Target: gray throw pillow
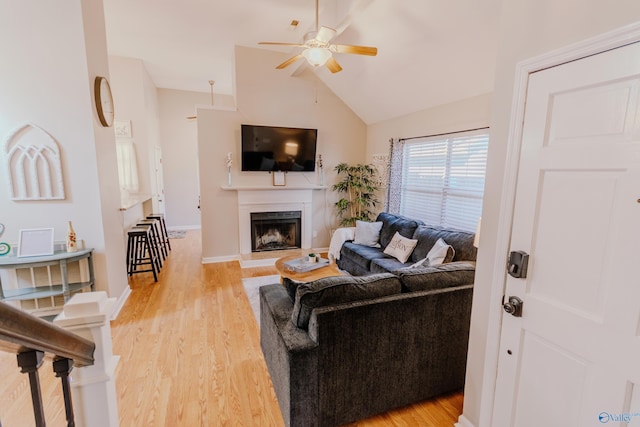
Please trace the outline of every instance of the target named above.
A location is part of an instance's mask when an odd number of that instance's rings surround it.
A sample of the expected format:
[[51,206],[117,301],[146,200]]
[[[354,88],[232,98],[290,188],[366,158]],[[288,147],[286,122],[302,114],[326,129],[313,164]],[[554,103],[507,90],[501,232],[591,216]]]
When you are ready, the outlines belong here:
[[319,307],[327,306],[397,294],[401,292],[401,284],[399,278],[389,273],[384,273],[365,276],[342,276],[330,277],[299,285],[297,289],[291,319],[297,327],[306,329],[313,309]]
[[380,233],[383,223],[381,222],[369,222],[357,220],[356,222],[355,235],[353,243],[366,246],[379,248],[381,246],[379,242]]

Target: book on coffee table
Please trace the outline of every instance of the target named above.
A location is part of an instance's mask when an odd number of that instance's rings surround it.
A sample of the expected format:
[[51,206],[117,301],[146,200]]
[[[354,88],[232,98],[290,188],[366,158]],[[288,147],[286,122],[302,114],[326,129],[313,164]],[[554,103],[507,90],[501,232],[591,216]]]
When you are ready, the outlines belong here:
[[294,272],[306,272],[314,270],[329,265],[329,260],[325,258],[318,258],[316,262],[309,262],[306,257],[301,257],[290,261],[285,262],[284,265],[287,270]]

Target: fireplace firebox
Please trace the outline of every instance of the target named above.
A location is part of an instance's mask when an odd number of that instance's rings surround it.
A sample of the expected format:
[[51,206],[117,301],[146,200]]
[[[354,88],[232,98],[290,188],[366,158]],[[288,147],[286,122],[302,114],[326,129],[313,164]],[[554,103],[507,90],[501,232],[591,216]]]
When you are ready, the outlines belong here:
[[270,251],[275,250],[293,249],[301,247],[301,211],[283,211],[281,212],[254,212],[250,214],[251,222],[251,248],[252,252]]

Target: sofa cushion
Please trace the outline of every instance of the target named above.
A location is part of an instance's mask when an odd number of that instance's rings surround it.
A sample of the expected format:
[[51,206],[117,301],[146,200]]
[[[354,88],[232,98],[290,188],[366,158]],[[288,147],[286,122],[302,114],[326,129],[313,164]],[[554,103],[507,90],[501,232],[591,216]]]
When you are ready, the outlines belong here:
[[299,285],[297,290],[291,317],[292,322],[300,328],[307,329],[312,309],[320,307],[361,300],[371,299],[401,293],[401,284],[398,276],[388,273],[359,277],[345,276],[330,277]]
[[469,261],[459,261],[433,266],[410,268],[404,268],[393,271],[400,279],[403,292],[409,292],[440,289],[463,285],[473,284],[475,275],[475,262]]
[[378,258],[371,261],[370,268],[371,273],[377,273],[392,272],[395,270],[411,266],[411,263],[403,263],[392,257],[386,257],[382,258]]
[[395,257],[399,262],[405,263],[410,257],[417,243],[417,240],[408,238],[405,237],[396,232],[390,243],[386,246],[383,252],[388,255]]
[[340,260],[348,260],[352,263],[357,265],[366,271],[370,270],[370,264],[373,259],[385,257],[384,253],[378,248],[374,248],[366,246],[358,245],[352,242],[346,241],[341,248]]
[[357,220],[356,223],[355,235],[353,243],[361,245],[373,247],[380,248],[381,246],[379,242],[380,231],[384,222],[369,222]]
[[383,222],[383,224],[380,235],[380,241],[381,247],[386,248],[397,231],[401,235],[411,239],[417,227],[424,222],[407,218],[397,215],[389,214],[391,213],[381,212],[375,220]]
[[417,239],[418,243],[415,248],[411,257],[411,261],[416,262],[425,258],[440,237],[455,249],[454,261],[461,261],[465,260],[472,261],[476,260],[477,249],[473,245],[475,234],[471,232],[446,228],[435,226],[420,225],[416,229],[412,237],[413,239]]

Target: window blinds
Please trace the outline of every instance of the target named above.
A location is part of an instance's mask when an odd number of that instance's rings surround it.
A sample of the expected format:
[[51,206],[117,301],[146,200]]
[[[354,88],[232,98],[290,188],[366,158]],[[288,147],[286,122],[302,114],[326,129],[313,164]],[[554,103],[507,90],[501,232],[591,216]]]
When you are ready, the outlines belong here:
[[478,220],[481,215],[488,145],[489,140],[488,129],[481,130],[407,140],[404,146],[402,168],[402,191],[400,211],[402,215],[423,220],[426,224],[437,225],[475,232]]

